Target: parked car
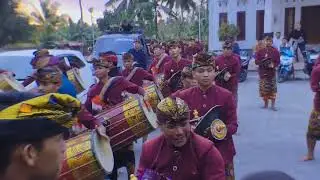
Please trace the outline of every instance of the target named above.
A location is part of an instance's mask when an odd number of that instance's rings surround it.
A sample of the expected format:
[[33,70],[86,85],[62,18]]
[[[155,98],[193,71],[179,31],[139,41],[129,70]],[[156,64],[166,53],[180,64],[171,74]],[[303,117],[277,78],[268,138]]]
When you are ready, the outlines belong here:
[[[35,71],[30,64],[31,60],[34,56],[33,53],[36,49],[31,50],[8,51],[0,53],[0,66],[1,68],[15,73],[15,77],[18,81],[22,82]],[[88,89],[90,85],[94,83],[94,79],[92,75],[91,65],[87,62],[81,52],[73,50],[59,50],[53,49],[55,50],[49,50],[50,55],[58,56],[61,61],[67,61],[73,67],[77,67],[80,69],[80,73],[83,80],[85,88]],[[82,101],[86,95],[87,91],[85,91],[80,94],[78,94],[78,98]]]
[[110,33],[99,37],[96,41],[95,45],[93,49],[93,56],[94,58],[98,58],[99,54],[103,52],[112,51],[116,53],[118,57],[118,65],[116,65],[122,69],[124,68],[123,64],[122,55],[132,49],[134,41],[138,39],[141,43],[143,47],[143,51],[147,54],[148,60],[147,64],[149,65],[151,62],[151,58],[149,52],[144,35],[143,34],[143,33],[136,32],[132,33],[125,33],[117,32],[115,33]]

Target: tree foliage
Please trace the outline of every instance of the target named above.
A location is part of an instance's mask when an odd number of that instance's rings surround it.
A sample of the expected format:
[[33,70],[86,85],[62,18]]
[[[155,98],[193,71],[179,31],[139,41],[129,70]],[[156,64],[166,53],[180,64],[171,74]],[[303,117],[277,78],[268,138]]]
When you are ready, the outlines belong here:
[[17,8],[19,1],[5,0],[1,0],[0,3],[0,46],[11,43],[13,43],[21,41],[30,41],[33,30],[34,30],[33,27],[29,26],[28,21],[26,18],[19,16],[19,14],[15,12],[16,7]]
[[230,37],[234,37],[238,36],[240,31],[239,30],[237,26],[233,24],[222,23],[220,27],[218,32],[219,38],[219,39],[223,41],[227,39],[226,38]]

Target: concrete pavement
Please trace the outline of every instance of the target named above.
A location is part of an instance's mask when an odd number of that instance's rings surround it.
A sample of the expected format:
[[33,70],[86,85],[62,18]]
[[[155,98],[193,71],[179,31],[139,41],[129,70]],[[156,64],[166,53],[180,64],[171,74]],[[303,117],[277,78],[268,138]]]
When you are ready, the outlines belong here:
[[[238,131],[240,135],[233,137],[236,145],[237,154],[235,158],[235,173],[238,180],[249,173],[266,170],[278,170],[283,171],[291,175],[298,180],[319,180],[320,158],[320,148],[315,149],[316,160],[311,162],[302,162],[301,160],[306,152],[305,137],[309,116],[312,106],[312,102],[313,94],[309,87],[309,81],[304,79],[305,75],[300,71],[297,75],[300,80],[294,81],[288,81],[278,85],[279,98],[277,100],[277,105],[280,111],[274,112],[270,110],[261,109],[262,102],[258,94],[258,80],[256,72],[250,72],[248,76],[248,80],[240,84],[239,95],[239,105],[238,114],[240,123]],[[135,146],[137,162],[138,163],[141,151],[141,139]],[[126,174],[122,169],[120,174],[121,180],[125,180]],[[156,137],[160,131],[155,131],[148,138]]]

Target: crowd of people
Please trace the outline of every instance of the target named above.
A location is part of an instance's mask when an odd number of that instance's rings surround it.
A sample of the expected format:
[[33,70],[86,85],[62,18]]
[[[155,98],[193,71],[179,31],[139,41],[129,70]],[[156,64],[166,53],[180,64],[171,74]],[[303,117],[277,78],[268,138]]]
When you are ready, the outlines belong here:
[[[240,62],[239,49],[234,40],[230,39],[223,43],[223,54],[217,57],[209,56],[201,43],[191,40],[187,43],[174,41],[169,43],[152,42],[150,48],[153,59],[149,68],[140,41],[134,41],[134,48],[123,55],[124,69],[120,70],[117,66],[118,59],[114,52],[105,52],[100,54],[98,58],[92,60],[93,74],[99,81],[90,87],[84,105],[76,97],[76,86],[68,79],[67,72],[71,68],[59,61],[56,57],[49,54],[48,50],[42,49],[34,53],[35,57],[30,63],[36,71],[22,84],[26,85],[36,81],[37,87],[28,92],[14,92],[10,91],[0,93],[0,139],[1,143],[0,158],[0,179],[7,180],[47,179],[52,180],[59,176],[60,163],[65,150],[64,139],[70,137],[70,130],[73,124],[80,124],[91,130],[96,130],[99,136],[108,139],[108,130],[103,123],[96,118],[97,114],[113,108],[126,100],[125,94],[129,93],[144,97],[146,102],[145,80],[156,85],[164,96],[155,108],[158,125],[162,132],[159,136],[144,143],[138,167],[135,167],[135,158],[133,148],[133,143],[114,152],[114,166],[113,171],[107,178],[117,180],[117,168],[126,167],[131,179],[162,179],[185,180],[189,179],[216,180],[235,180],[234,159],[236,152],[232,136],[237,133],[238,125],[237,109],[238,103],[238,78],[240,70]],[[280,56],[279,51],[273,45],[273,37],[267,34],[264,41],[257,45],[255,62],[259,67],[259,91],[264,104],[263,108],[268,108],[271,101],[271,110],[277,111],[275,104],[277,91],[276,69],[279,64]],[[319,98],[320,66],[316,66],[311,78],[311,87],[316,94],[307,137],[309,153],[305,160],[312,160],[315,143],[320,136],[319,115]],[[203,137],[193,131],[198,128],[196,123],[210,111],[219,106],[219,118],[224,123],[211,127],[212,133],[227,132],[221,139]],[[250,180],[276,179],[287,180],[294,179],[283,173],[279,172],[267,172],[250,175],[243,179]],[[1,70],[0,75],[13,76],[14,72]]]

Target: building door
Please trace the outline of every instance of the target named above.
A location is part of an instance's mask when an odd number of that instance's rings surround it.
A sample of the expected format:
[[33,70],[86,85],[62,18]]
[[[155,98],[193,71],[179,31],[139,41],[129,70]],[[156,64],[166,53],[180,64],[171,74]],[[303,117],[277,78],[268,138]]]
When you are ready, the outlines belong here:
[[295,20],[295,8],[285,8],[285,26],[284,30],[285,30],[284,34],[287,39],[289,35],[294,28]]
[[308,44],[319,44],[320,42],[320,35],[319,37],[320,28],[319,19],[316,19],[320,17],[320,6],[309,6],[307,7],[302,7],[302,13],[301,22],[302,28],[305,32],[306,36],[306,40]]
[[264,10],[257,10],[256,13],[256,39],[259,40],[263,39],[264,29],[264,18],[265,14]]

